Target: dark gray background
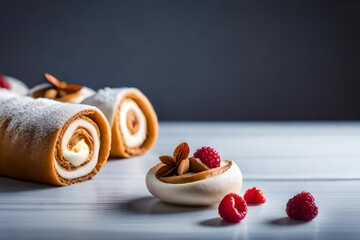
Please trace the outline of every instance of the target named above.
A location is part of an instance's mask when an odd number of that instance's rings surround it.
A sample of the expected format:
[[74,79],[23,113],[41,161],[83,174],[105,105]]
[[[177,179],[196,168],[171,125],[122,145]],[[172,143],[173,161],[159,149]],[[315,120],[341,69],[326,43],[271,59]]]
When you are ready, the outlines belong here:
[[360,119],[360,1],[53,1],[0,1],[0,73],[15,76],[24,81],[30,86],[43,82],[43,72],[49,72],[66,81],[83,84],[96,89],[103,87],[135,86],[141,89],[153,103],[161,120],[347,120]]

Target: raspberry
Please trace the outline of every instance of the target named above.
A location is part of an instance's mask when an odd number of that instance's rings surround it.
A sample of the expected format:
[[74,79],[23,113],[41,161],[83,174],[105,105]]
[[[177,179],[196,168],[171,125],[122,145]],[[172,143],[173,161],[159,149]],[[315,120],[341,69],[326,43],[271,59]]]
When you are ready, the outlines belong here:
[[318,208],[315,203],[314,201],[314,197],[308,192],[302,192],[296,195],[287,202],[286,208],[286,212],[289,217],[293,219],[298,220],[310,221],[316,217],[318,213]]
[[225,221],[230,222],[239,222],[244,219],[247,213],[247,205],[245,201],[242,197],[237,194],[233,193],[230,193],[224,197],[220,203],[218,208],[218,212],[219,214]]
[[203,163],[209,167],[209,168],[213,168],[220,167],[220,163],[221,159],[220,156],[216,150],[210,147],[203,147],[199,149],[194,153],[194,157],[199,158],[201,161]]
[[252,187],[254,188],[247,189],[244,194],[244,198],[247,204],[262,204],[266,202],[266,200],[264,196],[262,191],[258,188],[256,187]]
[[0,88],[1,88],[9,89],[10,91],[10,84],[9,84],[4,76],[0,75]]

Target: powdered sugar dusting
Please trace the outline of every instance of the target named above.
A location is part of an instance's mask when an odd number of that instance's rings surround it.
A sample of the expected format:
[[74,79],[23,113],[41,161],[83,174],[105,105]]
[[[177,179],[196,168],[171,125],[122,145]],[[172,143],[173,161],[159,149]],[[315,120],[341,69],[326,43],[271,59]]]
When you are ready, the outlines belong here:
[[98,108],[103,112],[109,123],[112,126],[114,118],[114,114],[116,113],[116,107],[120,100],[124,98],[126,93],[130,92],[135,92],[142,95],[142,94],[139,89],[133,88],[124,87],[122,88],[110,88],[106,87],[106,88],[98,90],[98,92],[90,97],[85,99],[82,103],[97,107]]
[[34,99],[27,97],[17,97],[4,100],[0,100],[0,128],[8,121],[9,124],[6,129],[7,134],[11,132],[12,140],[17,143],[17,138],[21,137],[22,138],[26,137],[30,141],[38,142],[50,135],[55,131],[63,126],[67,120],[80,111],[92,109],[97,109],[86,105],[61,103],[52,100],[40,98],[41,99]]
[[109,104],[109,105],[113,105],[117,103],[118,96],[117,96],[119,92],[127,90],[129,88],[115,89],[114,89],[106,87],[107,88],[101,89],[98,92],[98,94],[94,95],[94,99],[101,102],[105,102]]

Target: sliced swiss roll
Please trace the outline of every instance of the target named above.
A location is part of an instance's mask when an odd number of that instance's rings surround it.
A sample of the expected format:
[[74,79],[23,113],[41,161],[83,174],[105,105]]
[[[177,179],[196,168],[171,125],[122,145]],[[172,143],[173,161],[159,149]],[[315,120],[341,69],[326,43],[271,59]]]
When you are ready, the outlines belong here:
[[84,100],[82,103],[98,107],[105,115],[111,127],[112,137],[111,151],[110,156],[126,158],[143,154],[153,146],[156,141],[158,133],[158,123],[155,111],[147,97],[139,90],[135,88],[106,88],[100,90],[94,95]]
[[63,186],[87,180],[93,177],[107,161],[111,145],[110,129],[106,119],[102,112],[95,107],[84,105],[63,103],[46,99],[34,99],[27,97],[14,97],[0,101],[0,175],[18,179],[46,183],[59,186]]

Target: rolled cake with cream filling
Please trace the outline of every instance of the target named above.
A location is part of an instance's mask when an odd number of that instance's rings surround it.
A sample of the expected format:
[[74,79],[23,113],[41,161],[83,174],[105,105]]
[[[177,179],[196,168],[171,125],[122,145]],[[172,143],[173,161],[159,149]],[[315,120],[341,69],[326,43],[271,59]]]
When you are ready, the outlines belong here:
[[68,104],[46,99],[34,99],[27,97],[18,97],[0,100],[0,175],[17,179],[35,181],[59,186],[63,186],[87,180],[93,177],[107,161],[111,145],[110,128],[104,115],[95,107],[77,104]]
[[98,107],[105,115],[111,127],[112,137],[111,156],[127,158],[132,156],[141,155],[150,149],[154,144],[157,138],[158,132],[158,123],[156,114],[150,102],[144,94],[139,90],[135,88],[107,88],[99,90],[96,94],[84,100],[82,103]]

